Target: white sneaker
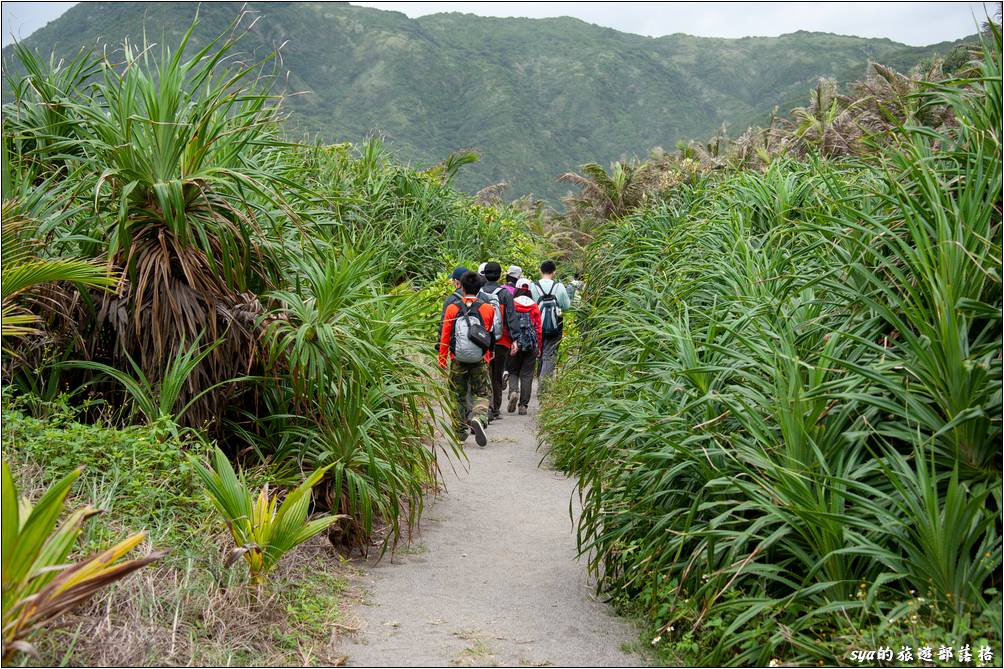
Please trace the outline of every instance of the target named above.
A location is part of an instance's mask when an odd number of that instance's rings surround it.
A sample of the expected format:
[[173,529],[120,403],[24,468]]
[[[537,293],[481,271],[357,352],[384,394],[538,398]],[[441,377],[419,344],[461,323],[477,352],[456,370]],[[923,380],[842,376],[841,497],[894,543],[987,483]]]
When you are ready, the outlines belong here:
[[476,419],[472,419],[469,424],[478,446],[484,448],[487,443],[487,437],[484,426],[480,420]]

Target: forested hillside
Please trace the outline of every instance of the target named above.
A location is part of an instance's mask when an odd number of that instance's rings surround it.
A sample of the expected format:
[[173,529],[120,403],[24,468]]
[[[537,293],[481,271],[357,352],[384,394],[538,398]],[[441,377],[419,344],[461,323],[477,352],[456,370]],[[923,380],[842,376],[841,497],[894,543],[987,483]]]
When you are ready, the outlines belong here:
[[[751,123],[763,121],[776,104],[783,112],[804,101],[805,92],[823,75],[845,82],[862,77],[870,59],[904,70],[931,55],[951,52],[953,43],[917,48],[885,40],[802,32],[770,38],[714,39],[677,34],[655,39],[604,28],[570,18],[543,19],[491,18],[454,13],[410,19],[403,14],[334,3],[277,3],[245,5],[257,21],[238,49],[260,56],[281,45],[281,70],[288,73],[288,130],[298,136],[317,133],[326,141],[360,141],[373,132],[385,135],[389,147],[403,160],[430,165],[458,148],[477,148],[484,159],[460,175],[458,185],[472,192],[492,183],[508,181],[510,197],[532,192],[553,201],[567,189],[554,178],[588,160],[604,163],[626,156],[643,155],[653,146],[673,147],[679,140],[706,135],[726,124],[736,136]],[[70,55],[82,46],[117,49],[125,37],[141,43],[144,29],[152,41],[175,44],[198,11],[201,19],[192,43],[202,44],[226,29],[244,3],[96,3],[82,3],[26,39],[25,45],[44,54]]]

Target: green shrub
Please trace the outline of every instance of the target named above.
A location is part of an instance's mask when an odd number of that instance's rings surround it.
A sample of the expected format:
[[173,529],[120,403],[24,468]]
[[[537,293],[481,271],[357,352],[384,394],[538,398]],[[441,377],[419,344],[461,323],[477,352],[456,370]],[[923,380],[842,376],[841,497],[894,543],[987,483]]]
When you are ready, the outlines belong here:
[[[66,410],[43,419],[33,418],[7,405],[3,410],[3,448],[19,466],[17,472],[37,472],[37,485],[49,485],[82,466],[84,471],[79,494],[106,512],[98,521],[90,526],[85,537],[89,545],[96,545],[119,535],[121,527],[147,528],[155,544],[180,545],[202,540],[200,525],[210,508],[196,484],[193,467],[183,452],[183,444],[175,439],[161,440],[153,427],[141,426],[114,428],[75,422],[73,411]],[[190,522],[178,523],[176,517],[189,517]]]

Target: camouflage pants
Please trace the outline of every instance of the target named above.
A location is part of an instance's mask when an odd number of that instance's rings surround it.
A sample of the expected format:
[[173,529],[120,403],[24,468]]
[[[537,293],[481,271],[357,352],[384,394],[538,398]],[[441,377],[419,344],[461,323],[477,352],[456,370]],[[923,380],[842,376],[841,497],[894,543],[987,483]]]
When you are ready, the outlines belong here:
[[451,392],[455,398],[454,415],[454,426],[457,436],[462,440],[466,438],[469,432],[468,421],[472,419],[478,419],[487,426],[489,413],[490,391],[491,393],[487,364],[483,361],[475,363],[465,363],[454,360],[451,364],[449,379]]

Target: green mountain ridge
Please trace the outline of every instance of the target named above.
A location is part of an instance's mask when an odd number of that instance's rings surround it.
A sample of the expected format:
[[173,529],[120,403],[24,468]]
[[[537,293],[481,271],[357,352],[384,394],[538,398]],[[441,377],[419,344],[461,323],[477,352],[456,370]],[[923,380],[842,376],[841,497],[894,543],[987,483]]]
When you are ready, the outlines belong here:
[[[126,3],[96,2],[77,5],[23,41],[26,47],[65,56],[84,46],[116,48],[125,38],[142,43],[144,27],[150,40],[173,45],[199,11],[196,46],[225,30],[244,6],[258,18],[242,42],[242,49],[260,57],[281,45],[281,64],[289,92],[290,133],[330,141],[358,141],[373,133],[383,134],[401,160],[430,165],[458,148],[478,148],[483,160],[462,170],[457,185],[472,191],[501,180],[510,183],[510,198],[531,192],[554,200],[568,189],[555,178],[587,161],[604,162],[645,153],[655,146],[670,148],[679,140],[707,137],[725,123],[733,135],[764,119],[776,104],[784,111],[807,100],[809,90],[822,75],[846,82],[863,77],[870,59],[904,70],[926,58],[947,52],[962,40],[915,48],[885,39],[870,39],[801,31],[777,37],[703,38],[679,33],[656,38],[620,32],[568,17],[540,19],[484,17],[458,13],[434,14],[412,19],[401,13],[325,2],[236,3]],[[12,49],[3,49],[5,67],[10,64]]]

